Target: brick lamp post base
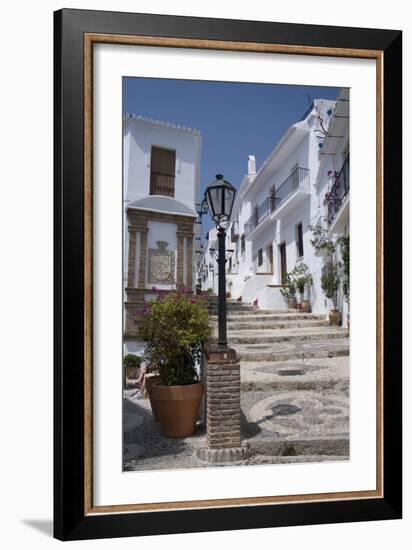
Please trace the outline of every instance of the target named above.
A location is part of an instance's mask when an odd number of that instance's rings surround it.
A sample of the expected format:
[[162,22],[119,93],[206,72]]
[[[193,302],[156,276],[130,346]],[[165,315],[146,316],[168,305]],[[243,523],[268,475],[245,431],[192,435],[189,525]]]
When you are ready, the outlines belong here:
[[207,357],[206,380],[206,446],[198,447],[197,452],[198,459],[212,463],[225,462],[235,462],[245,460],[248,456],[248,447],[241,444],[240,377],[240,364],[235,350],[228,347],[223,348],[217,345],[212,345],[208,351]]

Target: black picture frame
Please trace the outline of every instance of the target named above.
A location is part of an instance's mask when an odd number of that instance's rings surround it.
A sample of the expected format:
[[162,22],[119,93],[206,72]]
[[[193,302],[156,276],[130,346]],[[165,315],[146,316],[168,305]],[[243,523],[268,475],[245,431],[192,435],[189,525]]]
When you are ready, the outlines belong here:
[[[402,333],[401,329],[402,225],[402,133],[402,32],[395,30],[353,28],[126,13],[64,9],[54,13],[54,108],[55,118],[54,181],[54,308],[55,328],[54,349],[54,537],[69,540],[226,530],[391,519],[401,518],[402,512]],[[84,323],[85,296],[84,289],[85,262],[84,257],[84,38],[87,33],[192,39],[292,46],[382,51],[383,163],[383,282],[383,408],[383,495],[378,498],[364,498],[224,507],[94,514],[85,512],[85,450]]]

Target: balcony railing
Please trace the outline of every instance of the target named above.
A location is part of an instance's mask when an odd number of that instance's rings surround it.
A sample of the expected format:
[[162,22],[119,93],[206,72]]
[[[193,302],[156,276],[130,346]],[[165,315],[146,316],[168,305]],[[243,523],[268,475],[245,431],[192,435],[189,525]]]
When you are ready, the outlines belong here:
[[349,192],[349,154],[345,160],[341,169],[334,183],[330,192],[327,196],[326,200],[328,212],[327,216],[328,224],[330,225],[336,216],[337,212],[338,212],[343,201]]
[[156,172],[152,171],[150,174],[150,195],[161,195],[165,196],[174,197],[175,195],[175,176]]
[[246,238],[262,221],[268,217],[268,215],[274,211],[276,204],[276,199],[273,197],[267,197],[264,201],[257,206],[255,210],[253,215],[247,221],[245,225],[245,234]]
[[291,174],[274,192],[255,208],[254,214],[248,219],[245,225],[245,235],[246,237],[268,217],[268,215],[276,211],[297,189],[302,188],[309,189],[309,170],[297,166]]

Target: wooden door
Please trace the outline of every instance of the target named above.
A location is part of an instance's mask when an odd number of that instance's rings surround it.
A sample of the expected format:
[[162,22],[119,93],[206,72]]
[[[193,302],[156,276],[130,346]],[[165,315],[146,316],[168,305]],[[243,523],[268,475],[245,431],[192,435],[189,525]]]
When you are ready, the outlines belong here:
[[280,246],[280,252],[281,282],[281,283],[283,287],[286,283],[287,270],[286,255],[286,243],[282,243]]

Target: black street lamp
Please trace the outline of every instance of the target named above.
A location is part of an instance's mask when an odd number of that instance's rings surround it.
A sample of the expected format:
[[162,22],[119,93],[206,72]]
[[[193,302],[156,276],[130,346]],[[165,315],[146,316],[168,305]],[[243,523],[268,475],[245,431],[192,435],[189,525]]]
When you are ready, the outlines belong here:
[[217,174],[216,179],[207,188],[205,192],[205,201],[212,219],[215,223],[218,233],[218,250],[219,254],[217,262],[218,266],[218,342],[219,348],[227,348],[226,313],[226,276],[225,271],[226,255],[225,246],[226,230],[229,226],[236,190],[230,183],[224,180],[223,175]]

